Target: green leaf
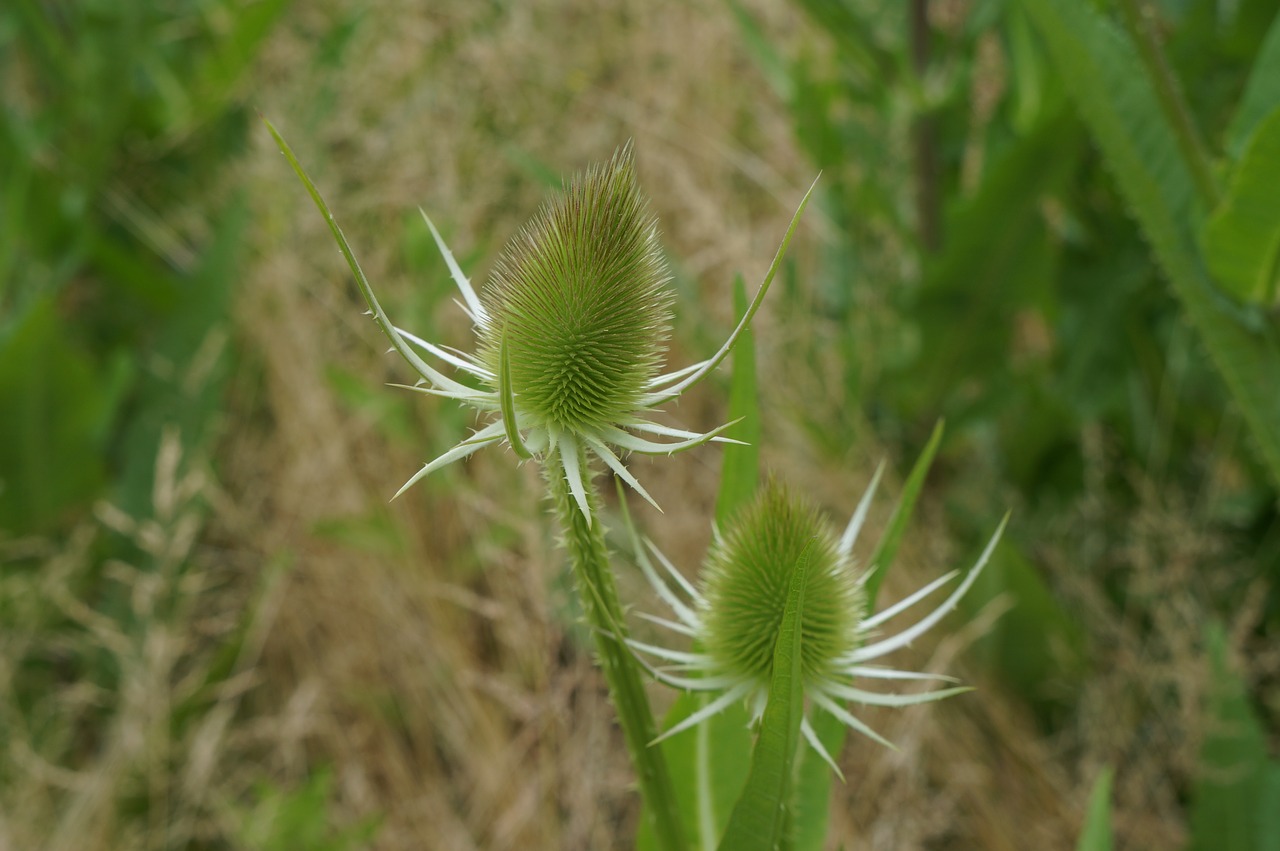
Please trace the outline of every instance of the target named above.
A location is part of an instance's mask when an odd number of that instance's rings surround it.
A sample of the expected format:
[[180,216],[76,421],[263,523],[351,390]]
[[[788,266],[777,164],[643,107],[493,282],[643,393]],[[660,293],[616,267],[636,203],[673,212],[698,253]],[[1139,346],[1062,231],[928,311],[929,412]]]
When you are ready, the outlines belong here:
[[232,25],[230,31],[214,40],[208,52],[204,55],[188,86],[196,102],[195,114],[190,117],[197,122],[207,120],[223,109],[237,83],[257,58],[260,47],[292,0],[258,0],[251,3],[243,4],[229,17]]
[[57,312],[52,296],[34,300],[19,318],[0,332],[0,398],[4,409],[0,419],[0,529],[15,535],[43,532],[57,525],[70,510],[81,507],[98,495],[106,480],[105,445],[131,363],[121,360],[101,365],[73,343],[71,329]]
[[944,431],[944,422],[939,419],[927,444],[910,472],[897,505],[879,542],[868,564],[874,571],[866,583],[867,605],[868,614],[873,613],[879,588],[894,559],[923,487],[924,482],[941,442]]
[[263,121],[272,137],[324,218],[368,306],[375,323],[389,340],[393,348],[421,375],[429,377],[433,372],[398,332],[377,299],[345,236],[316,186],[298,160],[291,148],[271,122],[264,117]]
[[806,547],[794,566],[789,586],[787,602],[774,651],[773,668],[768,699],[753,755],[746,786],[734,809],[719,848],[723,851],[774,851],[782,841],[790,796],[794,761],[799,741],[804,709],[804,695],[801,665],[801,629],[810,547]]
[[1013,605],[977,643],[975,650],[1015,691],[1030,702],[1049,701],[1056,695],[1073,692],[1085,669],[1085,639],[1079,623],[1062,607],[1034,565],[1026,558],[1013,540],[1006,539],[993,555],[991,563],[962,604],[964,610],[974,616],[993,600],[1003,596],[1013,601]]
[[[748,772],[751,736],[747,711],[740,702],[660,744],[669,764],[686,834],[694,838],[694,848],[712,849],[725,827],[733,804],[740,794]],[[753,335],[749,328],[744,331],[732,354],[733,371],[730,390],[729,420],[740,420],[729,436],[746,441],[747,445],[728,444],[724,447],[716,519],[722,528],[732,514],[755,494],[759,469],[760,421]],[[681,694],[665,718],[664,727],[670,729],[706,705],[709,697],[703,692]],[[637,851],[652,851],[657,847],[648,818],[642,818],[637,840]],[[744,280],[739,276],[734,283],[734,315],[741,315],[748,308]]]
[[1108,766],[1101,772],[1092,790],[1085,823],[1077,845],[1077,851],[1113,851],[1113,836],[1111,824],[1111,809],[1110,798],[1114,771]]
[[1053,54],[1054,63],[1098,143],[1126,201],[1151,246],[1159,264],[1235,400],[1273,482],[1280,484],[1280,394],[1275,393],[1275,376],[1280,374],[1280,340],[1275,325],[1239,310],[1223,298],[1211,284],[1195,245],[1195,191],[1191,174],[1131,44],[1089,5],[1069,0],[1021,0]]
[[[662,743],[671,771],[687,836],[695,837],[694,848],[712,849],[724,829],[732,806],[741,791],[748,772],[751,735],[746,707],[741,702]],[[758,481],[760,425],[753,336],[749,328],[744,331],[733,352],[729,420],[741,420],[730,434],[748,444],[724,446],[720,488],[716,509],[717,522],[723,526],[736,509],[752,498]],[[706,705],[708,696],[701,692],[681,694],[668,714],[664,725],[668,730]],[[748,308],[744,281],[738,276],[734,289],[735,315],[741,315]],[[642,819],[637,844],[638,851],[648,851],[656,847],[646,819]]]
[[743,44],[754,60],[777,98],[783,102],[790,101],[792,94],[792,81],[785,60],[771,42],[770,38],[756,20],[743,6],[739,0],[728,0],[731,11],[737,23]]
[[[810,747],[803,747],[797,754],[796,778],[789,835],[791,851],[819,851],[826,847],[826,842],[833,772],[828,764]],[[838,719],[822,708],[814,706],[810,710],[810,723],[827,752],[835,758],[841,753],[849,729]]]
[[1202,244],[1206,262],[1217,283],[1242,301],[1269,304],[1276,300],[1280,257],[1280,164],[1280,106],[1257,125],[1234,172],[1228,192],[1222,203],[1202,230]]
[[1280,851],[1280,763],[1273,760],[1268,763],[1262,783],[1262,794],[1259,803],[1259,829],[1257,841],[1257,851]]
[[[1262,843],[1264,819],[1280,805],[1275,784],[1269,781],[1277,766],[1267,760],[1267,737],[1249,702],[1245,684],[1228,663],[1226,636],[1220,624],[1212,623],[1206,629],[1206,643],[1211,669],[1211,676],[1206,735],[1202,746],[1200,776],[1194,790],[1190,815],[1191,851],[1258,851],[1266,846]],[[1268,838],[1274,848],[1275,835]]]
[[180,281],[181,293],[148,340],[149,356],[168,365],[170,369],[144,371],[132,392],[134,406],[129,420],[122,426],[120,473],[114,485],[113,499],[126,512],[139,518],[152,515],[158,445],[165,430],[176,430],[183,450],[183,470],[200,464],[223,419],[223,394],[230,367],[228,323],[231,303],[244,255],[249,209],[241,196],[220,211],[213,239],[200,257],[200,265],[189,278]]
[[1234,158],[1240,156],[1258,124],[1280,103],[1280,15],[1275,15],[1265,40],[1257,55],[1246,87],[1234,117],[1227,131],[1227,150]]
[[[722,452],[721,482],[716,507],[716,522],[723,528],[736,509],[750,500],[755,492],[759,471],[759,448],[761,433],[753,333],[748,326],[739,340],[733,354],[733,370],[730,391],[729,420],[740,420],[728,436],[745,441],[747,445],[726,444]],[[742,315],[748,306],[744,280],[739,276],[735,279],[734,294],[734,315]]]
[[[668,761],[686,835],[692,838],[691,848],[712,851],[725,828],[734,803],[740,795],[750,768],[751,736],[748,712],[744,702],[737,702],[723,711],[687,730],[664,740],[661,744]],[[704,692],[685,692],[678,697],[664,720],[664,728],[669,729],[705,706],[709,699]],[[636,846],[638,851],[655,851],[657,844],[648,818],[642,818]]]

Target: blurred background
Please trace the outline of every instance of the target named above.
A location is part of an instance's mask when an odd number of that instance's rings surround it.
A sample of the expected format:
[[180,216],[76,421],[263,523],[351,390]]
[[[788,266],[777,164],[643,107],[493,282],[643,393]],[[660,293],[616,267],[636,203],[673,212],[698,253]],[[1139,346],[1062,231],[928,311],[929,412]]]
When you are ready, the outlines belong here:
[[[420,336],[469,348],[470,330],[417,208],[426,209],[474,280],[560,179],[631,140],[677,277],[676,367],[708,355],[730,329],[733,276],[759,281],[806,186],[823,174],[784,271],[757,322],[765,462],[844,522],[881,458],[895,480],[872,514],[878,526],[939,418],[947,434],[884,601],[971,559],[1007,508],[1014,516],[994,565],[944,633],[909,650],[900,665],[956,673],[979,690],[941,704],[863,715],[901,750],[851,739],[834,796],[830,848],[1074,849],[1090,788],[1111,766],[1117,848],[1280,848],[1280,769],[1273,760],[1280,714],[1280,535],[1276,494],[1227,392],[1152,259],[1033,27],[1017,4],[995,0],[706,0],[357,2],[353,0],[10,0],[0,10],[0,849],[590,849],[631,847],[639,811],[623,746],[577,617],[535,469],[495,451],[443,470],[390,504],[401,482],[475,424],[459,408],[383,386],[410,377],[373,326],[325,225],[253,111],[271,118],[318,183],[391,315]],[[1192,111],[1214,153],[1277,9],[1274,1],[1159,0],[1153,22]],[[707,543],[718,480],[718,451],[705,447],[675,458],[632,462],[667,514],[632,506],[648,533],[692,576]],[[721,374],[670,410],[671,422],[703,430],[724,421],[728,380]],[[625,562],[619,580],[637,609],[659,612]]]

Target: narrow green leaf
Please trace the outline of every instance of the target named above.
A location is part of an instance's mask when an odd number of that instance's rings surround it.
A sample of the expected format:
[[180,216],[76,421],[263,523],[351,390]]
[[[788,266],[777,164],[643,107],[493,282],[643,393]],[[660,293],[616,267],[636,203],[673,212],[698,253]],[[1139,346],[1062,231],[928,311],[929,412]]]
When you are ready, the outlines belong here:
[[1280,103],[1280,15],[1276,15],[1273,19],[1264,42],[1256,56],[1249,80],[1234,117],[1227,131],[1227,150],[1234,157],[1240,156],[1258,124]]
[[940,445],[944,430],[944,421],[938,420],[927,444],[915,463],[908,477],[899,500],[884,532],[868,564],[873,571],[866,584],[868,614],[874,612],[878,589],[894,559],[923,487],[924,482]]
[[1206,644],[1211,667],[1206,736],[1202,745],[1200,775],[1194,790],[1190,815],[1191,851],[1259,851],[1264,813],[1276,802],[1267,800],[1268,791],[1275,792],[1268,782],[1267,737],[1249,702],[1245,684],[1229,664],[1226,636],[1220,624],[1212,623],[1206,629]]
[[[747,327],[733,351],[733,370],[730,391],[729,420],[741,420],[729,435],[744,442],[748,445],[726,444],[722,451],[722,464],[720,488],[716,506],[716,520],[722,528],[738,507],[750,500],[756,489],[759,471],[759,446],[761,434],[753,332]],[[734,293],[734,313],[738,316],[746,311],[747,299],[744,281],[739,275],[735,280]]]
[[[831,790],[834,773],[824,760],[810,747],[802,747],[797,754],[796,778],[788,840],[792,851],[822,851],[826,846]],[[849,728],[823,708],[814,706],[809,713],[810,723],[827,752],[837,758],[841,754]]]
[[1021,0],[1053,54],[1054,63],[1098,143],[1126,201],[1154,251],[1155,257],[1238,405],[1263,462],[1275,483],[1280,484],[1280,394],[1275,392],[1275,376],[1280,374],[1280,334],[1274,324],[1235,308],[1211,285],[1195,243],[1194,183],[1132,46],[1093,7],[1075,0]]
[[1259,816],[1258,851],[1280,851],[1280,763],[1273,760],[1268,763],[1263,781],[1262,794],[1258,807]]
[[1246,145],[1240,162],[1234,171],[1228,192],[1222,203],[1203,228],[1202,243],[1207,265],[1217,283],[1240,300],[1268,305],[1276,300],[1280,255],[1280,110],[1277,106],[1260,122]]
[[776,97],[784,102],[789,101],[792,95],[792,81],[786,61],[780,54],[755,18],[745,9],[739,0],[728,0],[733,15],[737,23],[745,47],[757,64]]
[[[661,742],[671,768],[686,833],[695,839],[694,847],[711,850],[726,826],[733,803],[741,792],[748,771],[751,736],[745,707],[739,703],[686,731]],[[716,510],[717,520],[722,526],[737,508],[753,496],[758,480],[760,427],[753,334],[746,328],[733,351],[729,420],[741,420],[730,435],[749,444],[724,446],[720,488]],[[707,704],[708,696],[701,692],[681,694],[667,715],[664,726],[668,730]],[[747,310],[747,298],[744,281],[738,276],[734,289],[734,310],[738,316]],[[653,835],[643,822],[636,846],[641,851],[655,848]]]
[[[670,766],[686,834],[694,838],[694,848],[713,849],[726,826],[733,804],[741,793],[748,772],[751,737],[745,705],[738,704],[661,743]],[[716,508],[716,521],[723,527],[731,515],[755,494],[759,469],[760,421],[753,335],[749,327],[742,334],[732,354],[733,370],[730,389],[729,420],[740,420],[730,434],[748,445],[727,444],[722,451],[721,481]],[[709,698],[704,692],[681,694],[665,718],[664,728],[670,729],[706,705]],[[744,280],[739,276],[734,283],[734,315],[740,315],[748,309]],[[644,818],[637,839],[637,851],[654,851],[656,841]]]
[[[739,702],[695,726],[661,742],[670,769],[686,835],[691,837],[691,848],[707,851],[714,849],[727,823],[734,804],[740,795],[750,768],[752,735],[749,726],[749,716],[745,703]],[[686,692],[679,696],[664,719],[663,729],[670,729],[706,705],[710,698],[703,692]],[[652,829],[642,817],[636,845],[638,851],[656,851],[657,845]]]
[[225,107],[226,101],[237,83],[257,58],[262,44],[292,0],[259,0],[242,6],[230,18],[232,26],[230,31],[214,41],[209,51],[204,56],[187,87],[197,99],[195,121],[204,120]]
[[803,677],[801,667],[802,620],[810,550],[807,546],[794,567],[789,586],[787,602],[774,652],[772,675],[768,700],[752,757],[751,769],[742,795],[735,806],[719,848],[723,851],[774,851],[782,840],[792,783],[793,765],[799,741],[804,708]]
[[504,329],[500,342],[499,369],[499,390],[500,404],[507,440],[517,456],[523,459],[528,459],[533,456],[525,446],[518,430],[514,402],[514,392],[511,382],[511,370],[507,344],[507,337]]
[[0,397],[4,411],[0,418],[0,529],[16,536],[49,531],[74,508],[79,510],[98,495],[106,481],[106,441],[120,402],[118,382],[108,381],[110,364],[101,364],[72,342],[72,331],[58,313],[53,296],[45,296],[33,301],[0,332]]
[[1111,805],[1110,800],[1113,775],[1113,770],[1108,766],[1101,772],[1092,790],[1086,818],[1077,846],[1077,851],[1113,851],[1113,836],[1111,824]]
[[1012,606],[976,644],[972,652],[1000,675],[1013,691],[1034,705],[1060,694],[1073,692],[1086,672],[1085,636],[1077,617],[1065,609],[1049,588],[1040,572],[1015,541],[1005,539],[993,555],[990,564],[962,604],[962,610],[972,617],[997,599],[1012,600]]
[[319,191],[296,157],[291,148],[269,120],[262,116],[263,121],[279,148],[306,189],[327,223],[334,238],[356,281],[357,285],[369,308],[370,313],[378,327],[387,336],[395,350],[421,375],[429,375],[432,371],[412,349],[394,326],[378,301],[346,238]]

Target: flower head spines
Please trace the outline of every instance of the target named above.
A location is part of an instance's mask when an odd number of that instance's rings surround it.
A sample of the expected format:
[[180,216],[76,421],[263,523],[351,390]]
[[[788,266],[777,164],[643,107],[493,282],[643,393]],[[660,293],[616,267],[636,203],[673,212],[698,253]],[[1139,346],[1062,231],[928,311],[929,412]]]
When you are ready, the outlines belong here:
[[842,555],[827,523],[814,506],[772,479],[752,502],[739,513],[708,553],[702,611],[705,648],[714,668],[767,689],[772,672],[774,646],[781,624],[792,568],[807,548],[810,561],[802,626],[802,671],[807,682],[838,676],[839,660],[855,649],[859,633],[857,621],[863,609],[862,594],[847,557]]
[[[768,585],[785,589],[797,559],[808,548],[809,569],[802,620],[802,672],[806,697],[851,729],[889,746],[889,742],[844,708],[845,702],[898,707],[938,700],[969,690],[960,686],[924,692],[886,693],[854,687],[851,682],[865,680],[933,680],[955,683],[953,677],[892,669],[872,663],[913,642],[953,610],[987,565],[1008,520],[1007,514],[966,576],[942,603],[912,626],[868,644],[867,640],[883,626],[954,580],[960,571],[951,572],[875,615],[866,614],[865,574],[856,580],[851,573],[852,552],[883,468],[876,473],[839,541],[810,505],[770,481],[752,505],[733,518],[726,535],[716,537],[708,557],[701,588],[690,585],[652,543],[645,547],[629,525],[638,564],[661,598],[669,604],[678,621],[652,620],[694,640],[694,651],[682,651],[630,640],[632,649],[667,664],[649,669],[657,679],[683,690],[723,693],[657,737],[659,741],[703,722],[744,697],[758,720],[768,697],[772,660],[770,654],[780,631],[783,592],[773,601],[759,596]],[[839,773],[807,716],[801,721],[801,732],[817,753]],[[651,564],[649,551],[694,604],[686,605]]]
[[547,203],[511,242],[495,265],[492,277],[479,295],[486,314],[480,325],[480,359],[497,375],[499,353],[505,336],[512,388],[528,426],[556,426],[572,433],[591,432],[629,420],[642,403],[660,367],[671,327],[673,296],[667,285],[671,279],[658,244],[656,221],[638,187],[630,143],[604,164],[573,178],[560,196]]

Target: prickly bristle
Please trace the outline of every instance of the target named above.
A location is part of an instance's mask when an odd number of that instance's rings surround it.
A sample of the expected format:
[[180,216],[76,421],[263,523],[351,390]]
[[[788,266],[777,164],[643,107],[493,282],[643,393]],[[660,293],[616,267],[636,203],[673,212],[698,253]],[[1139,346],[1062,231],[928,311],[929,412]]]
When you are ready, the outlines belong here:
[[560,195],[546,204],[506,247],[481,295],[488,315],[481,328],[481,356],[495,375],[504,333],[517,408],[530,424],[553,424],[574,432],[619,422],[635,411],[649,381],[657,374],[670,331],[672,294],[667,286],[670,277],[659,248],[655,221],[637,182],[630,143],[605,163],[574,177]]
[[742,509],[708,554],[703,613],[705,650],[715,661],[717,670],[767,685],[771,677],[774,649],[781,626],[793,567],[808,547],[808,575],[802,619],[802,668],[806,681],[837,675],[836,658],[856,647],[858,625],[862,616],[862,595],[848,564],[839,556],[837,540],[817,510],[807,501],[771,480],[750,505]]

